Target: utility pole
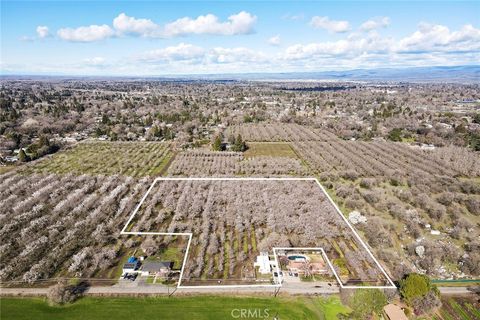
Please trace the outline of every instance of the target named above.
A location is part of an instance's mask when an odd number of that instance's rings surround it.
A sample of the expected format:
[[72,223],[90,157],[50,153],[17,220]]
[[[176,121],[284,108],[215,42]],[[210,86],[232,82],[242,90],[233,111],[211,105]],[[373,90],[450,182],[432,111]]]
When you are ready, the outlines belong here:
[[281,288],[282,287],[275,287],[274,296],[275,297],[277,297],[278,294]]

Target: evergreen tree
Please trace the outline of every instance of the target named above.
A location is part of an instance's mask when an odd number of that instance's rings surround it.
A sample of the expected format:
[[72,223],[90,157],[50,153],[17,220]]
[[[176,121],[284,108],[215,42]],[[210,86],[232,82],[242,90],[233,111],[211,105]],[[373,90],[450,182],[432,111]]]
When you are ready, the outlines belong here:
[[247,147],[240,134],[239,133],[236,139],[233,147],[232,150],[238,152],[244,152],[247,148]]
[[27,162],[29,160],[28,156],[23,149],[24,148],[21,148],[18,155],[18,158],[20,162]]
[[400,281],[400,292],[402,297],[408,304],[412,303],[414,299],[418,298],[422,298],[428,294],[431,291],[437,292],[436,287],[432,285],[429,278],[425,275],[414,273],[412,273]]
[[220,135],[217,135],[212,145],[213,152],[214,151],[222,151],[222,140]]

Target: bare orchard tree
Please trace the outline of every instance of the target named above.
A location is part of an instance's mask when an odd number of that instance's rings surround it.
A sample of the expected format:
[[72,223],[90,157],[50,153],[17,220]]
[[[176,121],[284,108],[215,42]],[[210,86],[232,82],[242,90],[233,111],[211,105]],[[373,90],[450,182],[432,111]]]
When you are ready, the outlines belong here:
[[66,280],[60,280],[58,283],[48,289],[47,298],[51,303],[56,304],[63,304],[72,302],[76,299],[72,292],[70,284],[69,286]]

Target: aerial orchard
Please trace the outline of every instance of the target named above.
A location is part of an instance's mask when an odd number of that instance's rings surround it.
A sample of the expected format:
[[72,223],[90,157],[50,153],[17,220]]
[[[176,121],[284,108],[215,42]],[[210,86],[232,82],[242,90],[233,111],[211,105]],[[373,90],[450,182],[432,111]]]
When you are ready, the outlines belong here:
[[160,175],[166,167],[172,155],[168,144],[159,142],[111,142],[87,141],[78,144],[70,149],[47,158],[26,168],[24,172],[67,174],[66,173],[100,175],[121,175],[137,177]]
[[285,157],[259,156],[251,158],[245,158],[242,153],[232,152],[191,151],[177,154],[174,160],[168,170],[168,175],[181,176],[229,176],[244,175],[248,176],[259,175],[263,176],[286,175],[290,175],[301,176],[307,173],[306,168],[301,164],[299,160]]
[[128,227],[129,231],[146,232],[192,233],[192,241],[184,272],[183,284],[202,284],[220,280],[227,284],[247,283],[256,277],[252,263],[260,252],[272,252],[273,247],[324,247],[345,284],[385,284],[386,279],[343,219],[319,187],[314,181],[286,180],[275,181],[261,180],[254,181],[244,180],[158,180]]
[[2,261],[0,265],[0,279],[7,283],[12,280],[30,282],[51,278],[60,271],[69,276],[94,277],[118,263],[120,246],[116,245],[120,237],[119,230],[141,195],[146,191],[149,181],[145,180],[138,181],[131,177],[109,176],[65,175],[61,176],[36,174],[24,176],[12,172],[0,177],[1,185],[5,188],[0,189],[0,230]]
[[236,136],[240,134],[243,139],[247,141],[254,141],[258,142],[267,141],[326,141],[337,138],[334,134],[328,131],[319,129],[315,129],[296,124],[284,123],[262,123],[258,124],[249,124],[235,125],[227,128],[226,136]]

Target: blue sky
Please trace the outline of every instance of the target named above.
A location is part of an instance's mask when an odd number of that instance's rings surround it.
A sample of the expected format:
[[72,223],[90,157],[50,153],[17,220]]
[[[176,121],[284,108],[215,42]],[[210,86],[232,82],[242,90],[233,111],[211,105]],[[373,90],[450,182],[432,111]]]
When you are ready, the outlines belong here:
[[177,1],[173,2],[163,1],[5,1],[1,0],[1,44],[0,73],[5,74],[135,75],[150,75],[249,72],[319,71],[364,68],[476,64],[480,59],[480,2],[416,1],[334,2],[320,1]]

